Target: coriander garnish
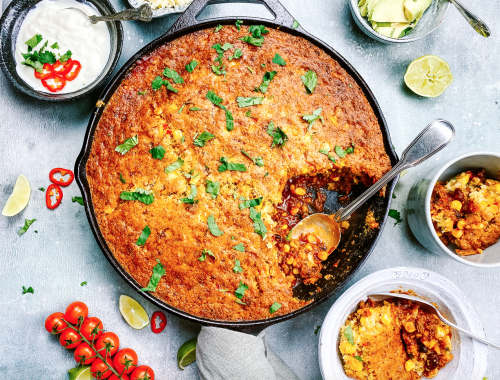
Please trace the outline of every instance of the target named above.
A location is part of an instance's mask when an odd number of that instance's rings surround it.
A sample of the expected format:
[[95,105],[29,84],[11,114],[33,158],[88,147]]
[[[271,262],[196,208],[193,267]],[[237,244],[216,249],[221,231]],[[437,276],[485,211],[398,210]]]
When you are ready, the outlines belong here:
[[390,209],[388,215],[390,217],[396,220],[395,224],[393,225],[395,226],[400,223],[402,222],[401,216],[399,211],[398,211],[394,209]]
[[216,26],[215,31],[215,32],[219,32],[221,29],[222,31],[223,25],[220,24]]
[[136,201],[136,200],[148,205],[153,203],[154,201],[154,196],[151,191],[146,190],[141,188],[137,188],[136,190],[132,192],[128,191],[122,191],[120,195],[120,199],[128,201]]
[[151,233],[151,232],[150,228],[146,225],[141,234],[136,242],[136,245],[139,246],[144,246],[147,240]]
[[276,302],[274,302],[269,309],[270,314],[274,313],[279,310],[282,306],[280,303]]
[[247,65],[247,69],[253,74],[254,73],[252,69],[248,66]]
[[249,287],[241,281],[240,281],[239,285],[235,292],[235,294],[236,298],[241,299],[244,297],[245,291],[249,289]]
[[157,263],[153,268],[152,272],[153,272],[148,284],[147,287],[140,289],[142,291],[155,291],[160,281],[161,277],[165,275],[166,273],[165,269],[164,268],[159,259],[156,259]]
[[330,155],[329,151],[325,149],[321,149],[320,151],[319,149],[319,153],[321,153],[328,156],[328,157],[332,162],[336,163],[336,162],[335,158],[331,155]]
[[349,325],[344,331],[344,335],[349,343],[352,345],[354,345],[354,340],[353,333],[351,325]]
[[341,158],[345,157],[348,154],[353,154],[354,152],[354,143],[352,143],[352,146],[347,148],[344,150],[339,146],[335,146],[335,151],[337,155]]
[[297,29],[300,25],[298,21],[296,20],[294,20],[292,25],[292,29]]
[[235,266],[233,268],[233,272],[236,273],[241,273],[245,270],[240,266],[240,260],[235,260]]
[[172,79],[176,84],[180,84],[184,83],[184,81],[182,77],[174,70],[167,67],[167,68],[164,69],[163,75],[170,79]]
[[264,97],[237,97],[238,106],[241,108],[256,105],[262,104],[264,100]]
[[207,249],[203,249],[201,256],[198,259],[199,261],[204,262],[206,260],[206,256],[207,254],[215,258],[215,256],[211,251]]
[[200,200],[195,199],[197,194],[197,189],[196,185],[191,185],[191,192],[189,196],[185,198],[181,198],[180,201],[183,203],[190,204],[192,205],[198,202]]
[[252,157],[246,152],[242,149],[241,152],[250,159],[251,159],[254,164],[260,167],[264,166],[264,159],[263,161],[262,157],[258,157],[254,158]]
[[317,76],[315,72],[311,70],[309,70],[305,75],[301,75],[301,77],[302,81],[306,88],[306,92],[309,94],[312,94],[317,85]]
[[166,152],[165,148],[163,146],[159,145],[160,146],[154,147],[149,151],[154,159],[162,160],[163,159]]
[[119,178],[122,183],[126,184],[126,180],[125,179],[121,173],[119,173]]
[[235,23],[236,27],[239,33],[240,29],[241,31],[241,26],[243,23],[243,21],[241,20],[237,20]]
[[180,168],[184,163],[184,161],[179,157],[178,156],[177,160],[165,168],[165,172],[168,174]]
[[219,193],[220,187],[220,183],[217,181],[212,181],[207,179],[206,184],[206,192],[211,195],[212,199],[216,199]]
[[23,295],[29,293],[34,294],[34,289],[31,287],[25,288],[27,287],[23,286],[23,291],[22,293]]
[[288,137],[281,128],[277,127],[275,129],[274,124],[274,122],[270,122],[267,128],[267,132],[273,139],[272,146],[270,147],[274,147],[277,146],[283,148],[283,147],[288,140],[289,140]]
[[275,56],[272,61],[272,62],[281,66],[286,66],[286,62],[277,52]]
[[257,212],[252,206],[250,209],[250,217],[253,222],[254,222],[253,225],[255,233],[259,234],[264,240],[265,238],[267,233],[267,229],[261,217],[261,212]]
[[230,171],[236,171],[245,172],[247,169],[245,165],[240,163],[229,162],[227,157],[221,157],[220,160],[221,163],[218,168],[219,172]]
[[74,196],[73,195],[72,200],[73,204],[75,202],[81,204],[79,205],[84,205],[84,202],[82,197]]
[[309,132],[313,125],[316,120],[321,120],[322,123],[324,123],[323,117],[319,115],[322,111],[322,108],[319,108],[315,110],[312,115],[303,115],[302,117],[304,120],[309,122],[308,130]]
[[208,141],[214,138],[215,138],[215,136],[207,131],[204,131],[198,136],[194,139],[193,144],[196,146],[201,147],[205,146]]
[[198,64],[198,62],[197,61],[193,59],[190,63],[185,66],[186,71],[192,73]]
[[132,148],[137,145],[138,145],[138,135],[135,135],[134,137],[128,138],[121,144],[116,147],[115,150],[123,155],[129,151]]
[[233,247],[233,249],[234,249],[240,252],[245,252],[245,248],[243,244],[244,243],[239,243],[239,244]]
[[267,92],[268,88],[269,85],[271,81],[277,73],[276,71],[272,71],[270,72],[266,72],[263,77],[263,81],[260,85],[260,86],[255,88],[255,91],[259,91],[264,94],[265,93]]
[[223,235],[224,233],[223,231],[219,229],[217,224],[213,215],[209,215],[208,219],[207,217],[207,222],[209,230],[210,230],[211,234],[217,237]]
[[239,48],[235,50],[234,54],[228,57],[228,60],[231,61],[234,59],[238,59],[242,57],[243,54],[241,48]]
[[252,199],[250,200],[246,200],[238,204],[240,210],[242,210],[250,207],[254,207],[260,205],[262,202],[263,197],[259,197],[259,198]]

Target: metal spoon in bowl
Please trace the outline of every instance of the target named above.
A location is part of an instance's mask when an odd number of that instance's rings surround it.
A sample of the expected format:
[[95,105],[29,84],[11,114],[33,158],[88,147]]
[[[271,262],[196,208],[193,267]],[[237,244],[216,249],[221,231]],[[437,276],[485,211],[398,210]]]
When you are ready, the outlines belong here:
[[458,0],[449,0],[458,10],[462,15],[474,29],[478,33],[484,37],[489,37],[491,34],[490,30],[485,23]]
[[379,294],[368,295],[368,299],[369,298],[375,301],[381,301],[390,298],[396,297],[410,300],[418,304],[421,309],[425,312],[435,315],[444,323],[468,336],[485,344],[500,350],[500,346],[492,343],[468,331],[461,328],[445,319],[441,314],[437,308],[429,302],[417,297],[404,294],[392,293],[377,293]]
[[95,24],[100,21],[141,21],[148,22],[152,20],[153,13],[151,8],[149,4],[144,4],[139,7],[135,9],[128,9],[121,12],[100,16],[95,15],[89,16],[82,10],[78,8],[71,7],[62,9],[63,10],[76,10],[84,14],[87,19],[93,24]]
[[314,233],[326,244],[328,253],[330,253],[338,246],[341,236],[340,223],[346,220],[364,203],[384,186],[401,172],[406,169],[416,166],[427,159],[447,145],[454,137],[455,131],[452,125],[448,121],[440,119],[436,119],[427,126],[404,151],[399,162],[379,180],[369,188],[361,195],[347,206],[339,209],[334,215],[329,215],[318,213],[310,215],[299,222],[292,230],[291,239],[297,239],[302,235],[308,233]]

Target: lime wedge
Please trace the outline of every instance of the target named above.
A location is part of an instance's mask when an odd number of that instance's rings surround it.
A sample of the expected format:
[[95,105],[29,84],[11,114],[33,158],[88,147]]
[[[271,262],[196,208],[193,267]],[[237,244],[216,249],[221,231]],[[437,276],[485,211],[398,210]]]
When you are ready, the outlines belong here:
[[22,211],[27,205],[29,201],[31,193],[31,188],[28,179],[24,175],[20,174],[17,179],[12,193],[8,199],[2,211],[2,215],[7,216],[12,216],[16,215]]
[[119,299],[119,308],[120,312],[127,323],[133,328],[137,330],[141,330],[149,324],[149,316],[145,310],[137,301],[130,297],[125,295],[121,295]]
[[190,364],[196,360],[196,353],[197,337],[187,341],[179,348],[177,356],[177,360],[179,368],[183,370],[186,366]]
[[449,66],[447,62],[437,56],[431,55],[427,55],[416,59],[410,63],[405,74],[404,79],[405,83],[412,91],[421,96],[428,97],[436,97],[440,95],[450,86],[454,79]]
[[91,374],[91,368],[90,364],[85,366],[79,366],[75,368],[73,368],[68,371],[69,375],[69,380],[92,380],[94,379]]

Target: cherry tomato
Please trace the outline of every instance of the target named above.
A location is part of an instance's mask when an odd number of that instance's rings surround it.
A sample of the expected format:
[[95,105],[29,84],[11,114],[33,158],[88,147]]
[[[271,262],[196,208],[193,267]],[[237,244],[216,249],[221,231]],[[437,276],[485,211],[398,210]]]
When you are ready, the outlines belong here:
[[51,64],[45,63],[43,66],[42,73],[39,73],[39,72],[35,70],[34,74],[37,79],[47,79],[51,78],[54,74],[53,70],[53,66]]
[[151,320],[151,324],[152,332],[158,334],[156,333],[161,333],[165,328],[167,324],[167,320],[165,315],[163,312],[159,311],[155,311],[152,316]]
[[61,345],[69,350],[78,346],[82,343],[82,339],[80,334],[79,334],[71,328],[68,328],[62,332],[59,339]]
[[138,361],[138,357],[135,351],[129,348],[126,348],[119,351],[115,356],[113,361],[114,367],[118,373],[123,373],[127,374],[133,371],[137,366]]
[[142,365],[142,366],[137,367],[132,374],[130,378],[130,380],[154,380],[154,372],[150,367]]
[[103,325],[99,318],[94,317],[90,317],[85,320],[81,326],[80,331],[81,335],[90,341],[96,340],[100,336],[102,335],[103,331]]
[[110,358],[108,357],[106,361],[106,363],[102,360],[98,358],[92,363],[91,368],[91,373],[94,378],[99,379],[107,379],[114,373],[109,369],[112,368],[112,362]]
[[115,333],[111,332],[106,332],[99,337],[95,345],[95,347],[100,354],[104,356],[107,351],[109,357],[113,356],[117,352],[119,348],[119,338]]
[[88,307],[82,302],[77,301],[70,304],[67,308],[65,314],[68,319],[67,320],[71,323],[76,325],[79,324],[80,320],[83,318],[82,322],[87,318],[88,314]]
[[[74,353],[74,357],[77,362],[77,363],[86,365],[90,364],[96,359],[95,357],[96,353],[95,352],[87,343],[83,342],[76,349]],[[83,363],[81,362],[84,361]]]
[[61,312],[57,312],[52,314],[46,319],[45,324],[45,329],[49,332],[54,335],[56,335],[60,333],[68,326],[66,322],[63,321],[63,319],[67,320],[66,316],[62,313]]
[[113,374],[108,380],[130,380],[130,378],[125,374],[121,374],[121,377],[120,378]]

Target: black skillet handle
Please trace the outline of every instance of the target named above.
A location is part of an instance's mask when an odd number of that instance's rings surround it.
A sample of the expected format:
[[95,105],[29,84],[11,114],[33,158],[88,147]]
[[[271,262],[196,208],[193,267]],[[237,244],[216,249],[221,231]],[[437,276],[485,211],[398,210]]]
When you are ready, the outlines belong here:
[[[283,26],[292,27],[294,19],[290,13],[286,9],[278,0],[209,0],[194,0],[186,10],[165,34],[166,36],[171,35],[180,30],[184,30],[195,27],[199,24],[209,22],[218,19],[207,19],[200,21],[196,20],[196,18],[209,4],[240,3],[245,3],[262,4],[276,17],[272,21]],[[253,18],[254,20],[263,22],[268,21],[267,19]],[[225,17],[222,21],[227,19]]]

